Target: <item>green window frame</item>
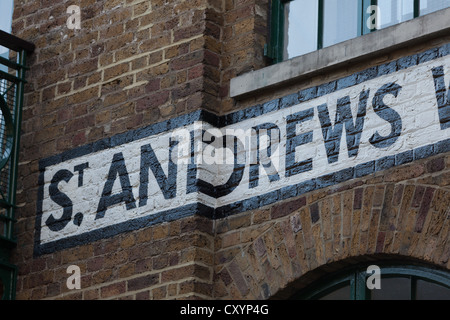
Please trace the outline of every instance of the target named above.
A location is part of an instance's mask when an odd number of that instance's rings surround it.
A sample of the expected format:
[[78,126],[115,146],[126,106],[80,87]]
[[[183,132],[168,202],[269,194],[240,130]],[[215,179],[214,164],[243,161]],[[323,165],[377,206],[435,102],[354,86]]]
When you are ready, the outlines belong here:
[[[327,276],[304,289],[294,294],[291,298],[293,300],[316,300],[321,299],[330,294],[345,287],[349,288],[349,293],[348,300],[372,300],[372,294],[376,289],[368,290],[367,281],[372,274],[367,272],[368,265],[376,265],[375,261],[373,264],[361,265],[344,270]],[[380,282],[383,289],[384,281],[389,278],[402,279],[409,283],[409,297],[402,300],[417,300],[418,294],[417,287],[418,281],[423,281],[437,285],[446,288],[450,291],[450,273],[442,270],[420,265],[400,265],[380,264],[381,278]]]
[[[287,3],[296,0],[272,0],[270,7],[270,17],[271,15],[269,42],[265,47],[265,56],[271,59],[273,63],[277,63],[283,61],[284,59],[283,55],[285,31],[285,6]],[[358,0],[358,14],[357,21],[353,22],[357,25],[357,37],[364,35],[377,30],[376,28],[370,29],[367,27],[366,22],[370,17],[370,13],[366,11],[369,6],[378,6],[378,0]],[[325,0],[318,0],[317,50],[324,48],[324,16],[325,12],[324,8]],[[414,0],[413,5],[413,18],[416,18],[420,16],[420,0]]]

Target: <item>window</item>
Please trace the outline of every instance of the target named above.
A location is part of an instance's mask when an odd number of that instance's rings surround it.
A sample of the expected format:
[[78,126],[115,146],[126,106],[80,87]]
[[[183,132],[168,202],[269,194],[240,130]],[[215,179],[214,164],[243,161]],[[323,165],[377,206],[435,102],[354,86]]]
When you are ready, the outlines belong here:
[[[13,0],[2,0],[0,3],[0,30],[9,33],[11,32],[11,28],[13,9]],[[0,57],[7,59],[9,58],[9,52],[8,48],[1,46],[0,47]],[[0,70],[7,72],[7,68],[3,66],[0,66]]]
[[314,51],[350,39],[412,19],[450,6],[450,0],[290,0],[272,0],[272,6],[271,37],[270,44],[266,49],[266,55],[273,59],[275,63]]
[[12,16],[13,10],[13,0],[2,0],[0,4],[0,30],[10,33],[11,31]]
[[422,266],[400,265],[380,265],[380,289],[368,289],[367,284],[367,280],[373,274],[366,271],[369,265],[365,265],[350,269],[327,278],[295,294],[291,299],[330,300],[450,300],[450,273]]

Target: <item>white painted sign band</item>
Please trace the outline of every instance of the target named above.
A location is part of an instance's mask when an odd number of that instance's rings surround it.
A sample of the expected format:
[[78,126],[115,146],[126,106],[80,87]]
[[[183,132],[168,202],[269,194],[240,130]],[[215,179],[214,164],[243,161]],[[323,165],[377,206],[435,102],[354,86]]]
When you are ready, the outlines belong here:
[[324,187],[450,150],[450,105],[449,101],[450,57],[437,47],[427,60],[417,56],[403,68],[399,68],[404,60],[370,69],[358,74],[224,117],[216,117],[202,111],[128,133],[41,161],[40,189],[36,225],[36,255],[114,235],[118,233],[194,214],[202,214],[216,218],[266,205]]

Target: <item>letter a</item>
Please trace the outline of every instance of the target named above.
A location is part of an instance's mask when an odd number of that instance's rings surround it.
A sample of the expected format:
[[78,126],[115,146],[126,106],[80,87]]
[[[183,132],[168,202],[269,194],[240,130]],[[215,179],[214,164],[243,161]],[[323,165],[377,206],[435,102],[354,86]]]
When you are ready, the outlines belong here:
[[67,27],[72,30],[75,29],[81,29],[81,11],[79,6],[75,5],[72,5],[67,8],[67,13],[70,14],[71,14],[67,20]]
[[380,14],[379,7],[376,5],[372,5],[368,7],[366,11],[367,14],[370,14],[369,18],[366,21],[366,25],[369,30],[373,30],[377,28],[380,20],[379,21]]
[[75,265],[72,265],[68,267],[66,272],[69,274],[74,273],[67,279],[66,284],[68,289],[70,290],[77,289],[81,289],[81,272],[79,267]]
[[[125,202],[127,211],[136,208],[135,200],[133,194],[129,176],[125,163],[124,157],[122,152],[121,152],[114,155],[113,158],[108,175],[108,178],[105,184],[98,206],[96,215],[95,220],[103,218],[108,207],[115,205],[122,202]],[[118,176],[122,188],[122,192],[118,194],[112,194],[114,183]]]
[[381,283],[380,279],[381,271],[379,267],[374,265],[372,265],[367,268],[367,273],[369,274],[373,273],[372,275],[368,277],[366,282],[367,288],[371,290],[376,289],[381,289]]

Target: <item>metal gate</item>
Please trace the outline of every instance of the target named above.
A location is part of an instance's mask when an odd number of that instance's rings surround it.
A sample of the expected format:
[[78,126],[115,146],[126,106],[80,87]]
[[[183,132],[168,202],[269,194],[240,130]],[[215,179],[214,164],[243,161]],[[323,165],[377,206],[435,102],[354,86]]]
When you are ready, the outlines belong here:
[[14,231],[16,200],[16,192],[20,138],[24,86],[25,84],[26,55],[34,50],[34,45],[0,30],[0,45],[10,49],[8,57],[0,57],[0,299],[5,300],[15,299],[17,268],[10,261],[11,250],[16,246]]

